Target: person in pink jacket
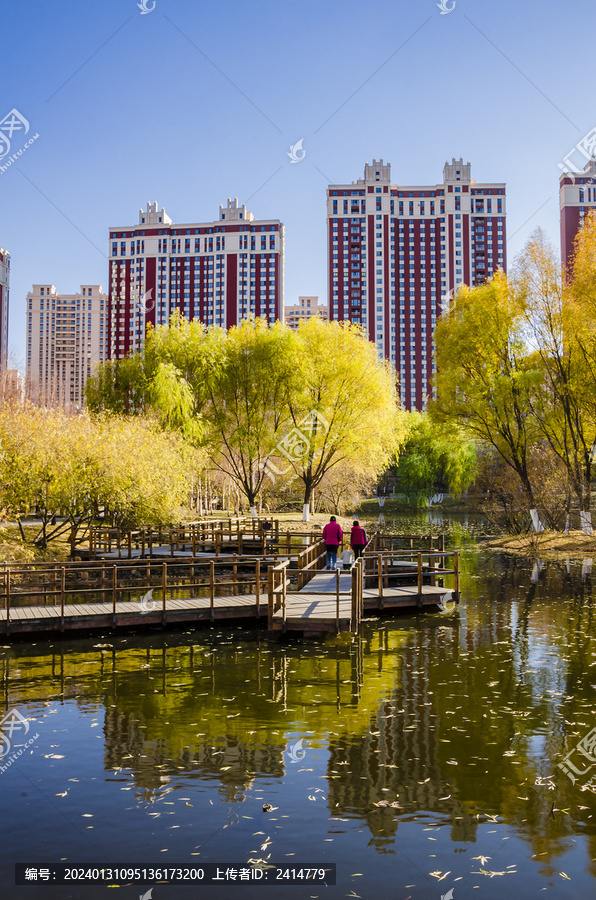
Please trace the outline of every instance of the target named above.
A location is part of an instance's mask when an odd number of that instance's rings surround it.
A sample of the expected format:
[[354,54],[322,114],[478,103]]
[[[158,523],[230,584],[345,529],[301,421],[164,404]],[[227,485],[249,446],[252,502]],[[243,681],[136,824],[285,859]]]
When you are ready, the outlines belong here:
[[322,536],[325,543],[326,551],[326,570],[335,570],[337,566],[337,554],[339,546],[343,540],[343,532],[340,526],[337,522],[335,516],[331,516],[330,521],[323,529]]
[[351,530],[351,537],[350,541],[353,552],[356,560],[363,554],[367,541],[367,536],[365,530],[359,524],[359,520],[354,520],[352,529]]

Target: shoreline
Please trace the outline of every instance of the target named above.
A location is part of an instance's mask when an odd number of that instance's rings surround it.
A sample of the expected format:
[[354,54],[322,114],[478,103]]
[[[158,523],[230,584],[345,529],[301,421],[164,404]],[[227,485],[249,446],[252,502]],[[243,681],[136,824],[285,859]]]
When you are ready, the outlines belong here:
[[505,552],[532,558],[541,557],[548,557],[554,559],[576,558],[581,559],[587,556],[596,556],[596,532],[592,535],[585,535],[581,530],[571,531],[566,535],[559,532],[552,532],[546,531],[541,534],[523,535],[504,535],[500,537],[483,539],[477,543],[479,549],[493,550],[497,552]]

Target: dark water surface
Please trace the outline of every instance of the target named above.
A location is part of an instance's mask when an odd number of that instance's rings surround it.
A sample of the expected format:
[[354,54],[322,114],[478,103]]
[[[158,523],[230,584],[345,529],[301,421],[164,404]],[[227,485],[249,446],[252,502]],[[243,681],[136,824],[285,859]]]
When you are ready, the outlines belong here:
[[[412,900],[520,897],[593,898],[596,891],[596,797],[590,751],[574,751],[575,782],[556,765],[596,726],[596,624],[592,600],[591,561],[539,565],[504,555],[470,550],[463,553],[462,602],[458,612],[365,621],[359,636],[273,642],[264,633],[212,630],[17,645],[0,650],[3,708],[26,715],[39,738],[0,775],[2,838],[0,845],[0,899],[141,898],[149,886],[14,887],[14,862],[144,866],[220,864],[237,867],[261,859],[283,867],[336,862],[337,886],[254,887],[246,883],[210,887],[154,886],[151,900],[202,898],[362,898]],[[12,737],[12,753],[26,740],[16,731]]]

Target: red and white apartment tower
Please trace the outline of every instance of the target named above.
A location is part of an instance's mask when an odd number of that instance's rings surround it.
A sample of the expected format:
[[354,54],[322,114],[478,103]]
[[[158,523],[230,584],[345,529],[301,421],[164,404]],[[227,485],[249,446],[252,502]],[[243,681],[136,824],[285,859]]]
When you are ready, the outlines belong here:
[[437,320],[446,309],[453,292],[463,283],[472,286],[484,283],[497,269],[506,269],[505,183],[476,183],[471,177],[471,166],[460,158],[444,165],[442,184],[403,187],[391,183],[390,165],[377,160],[365,165],[364,178],[350,184],[330,185],[327,192],[329,319],[359,323],[380,354],[390,361],[399,382],[402,407],[408,410],[424,410],[430,394],[434,370],[434,333]]
[[578,232],[584,221],[586,213],[591,210],[596,210],[596,159],[592,158],[587,163],[582,173],[577,174],[565,173],[560,176],[559,190],[560,210],[561,255],[563,267],[569,270],[573,257],[575,240]]
[[279,220],[258,220],[235,200],[228,199],[226,207],[220,206],[219,221],[176,225],[156,203],[147,203],[147,211],[139,210],[139,225],[110,227],[109,357],[120,358],[143,347],[147,324],[166,325],[175,311],[181,312],[188,321],[198,319],[205,324],[228,328],[253,316],[266,318],[270,323],[283,319],[284,261],[284,227]]

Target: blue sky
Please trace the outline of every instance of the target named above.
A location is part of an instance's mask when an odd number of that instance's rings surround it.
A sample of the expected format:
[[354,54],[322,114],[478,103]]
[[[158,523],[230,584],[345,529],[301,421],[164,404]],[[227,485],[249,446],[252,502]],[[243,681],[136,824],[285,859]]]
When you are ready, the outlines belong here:
[[[25,296],[33,283],[53,283],[62,292],[75,292],[81,283],[107,284],[108,226],[137,223],[138,209],[156,200],[177,223],[212,220],[228,196],[237,196],[257,217],[282,219],[286,227],[286,303],[295,302],[299,294],[317,294],[326,301],[325,191],[328,181],[345,182],[362,177],[364,162],[381,157],[392,164],[392,181],[402,184],[440,182],[445,160],[461,156],[471,161],[473,178],[507,182],[510,262],[535,227],[542,225],[558,248],[558,163],[596,123],[589,28],[594,6],[586,0],[551,5],[537,0],[457,0],[452,11],[442,15],[435,0],[357,3],[352,0],[198,3],[187,0],[157,0],[153,12],[142,15],[136,0],[103,0],[99,2],[25,0],[5,6],[2,15],[3,61],[1,118],[15,107],[40,137],[0,177],[0,243],[12,256],[9,345],[22,364],[25,358]],[[302,137],[306,156],[299,164],[291,164],[286,151]],[[11,154],[26,141],[14,134]]]

